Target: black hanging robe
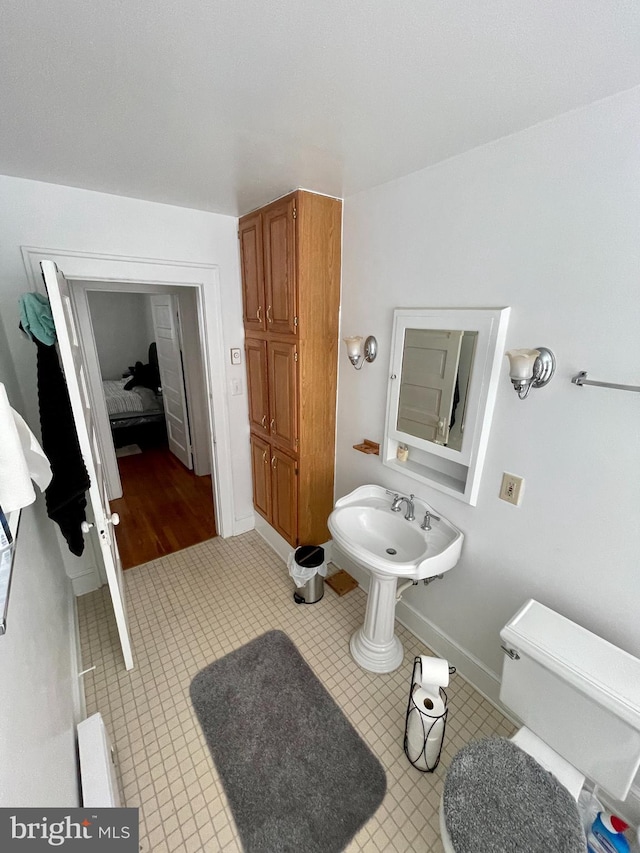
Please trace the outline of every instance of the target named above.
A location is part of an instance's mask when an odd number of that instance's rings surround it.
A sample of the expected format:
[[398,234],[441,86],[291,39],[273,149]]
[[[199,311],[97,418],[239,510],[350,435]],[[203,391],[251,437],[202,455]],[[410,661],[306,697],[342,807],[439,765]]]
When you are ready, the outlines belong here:
[[29,293],[20,298],[21,318],[21,327],[37,346],[37,382],[42,440],[42,448],[50,463],[53,477],[45,492],[45,496],[48,516],[58,524],[71,552],[79,557],[84,551],[84,540],[81,525],[86,519],[86,493],[91,483],[81,453],[67,387],[55,345],[55,328],[48,300],[43,294]]

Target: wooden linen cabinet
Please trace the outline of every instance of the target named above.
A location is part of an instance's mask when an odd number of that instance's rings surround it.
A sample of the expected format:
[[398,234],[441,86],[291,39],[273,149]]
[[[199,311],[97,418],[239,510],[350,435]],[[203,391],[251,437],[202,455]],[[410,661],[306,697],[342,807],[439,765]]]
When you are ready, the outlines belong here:
[[342,201],[299,190],[240,219],[239,230],[241,261],[254,507],[289,544],[320,544],[329,537],[325,522],[333,506],[335,410],[341,249],[340,245]]

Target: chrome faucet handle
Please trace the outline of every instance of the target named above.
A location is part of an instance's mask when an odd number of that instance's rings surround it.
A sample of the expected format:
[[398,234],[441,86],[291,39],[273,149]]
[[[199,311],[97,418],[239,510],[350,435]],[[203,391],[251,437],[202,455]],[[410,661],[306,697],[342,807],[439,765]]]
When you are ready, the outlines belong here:
[[422,530],[432,530],[431,524],[431,520],[441,521],[440,517],[434,514],[428,509],[425,514],[424,520],[420,526]]
[[399,493],[389,490],[385,490],[386,494],[393,496],[393,499],[391,507],[391,511],[395,512],[399,512],[401,508],[401,503],[402,499]]

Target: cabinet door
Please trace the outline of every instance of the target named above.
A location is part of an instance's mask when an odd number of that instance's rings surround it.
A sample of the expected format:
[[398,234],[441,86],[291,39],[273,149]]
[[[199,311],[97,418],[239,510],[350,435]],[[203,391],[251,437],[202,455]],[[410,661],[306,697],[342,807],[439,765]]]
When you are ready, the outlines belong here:
[[294,218],[295,200],[290,198],[269,207],[263,214],[264,269],[267,327],[272,332],[296,334],[297,297],[295,257],[295,222]]
[[296,343],[278,342],[268,342],[269,409],[270,415],[270,436],[272,441],[282,448],[295,453],[297,449],[297,376]]
[[297,545],[297,464],[295,460],[283,453],[277,447],[272,447],[271,468],[272,500],[272,525],[280,535],[284,538],[293,546]]
[[269,445],[253,434],[250,438],[253,481],[253,501],[255,509],[270,523],[272,514],[271,489],[271,454]]
[[246,338],[245,343],[249,414],[250,426],[252,430],[265,437],[269,436],[270,424],[268,393],[267,349],[266,341]]
[[257,213],[240,220],[239,231],[241,262],[241,271],[243,291],[243,319],[246,330],[263,331],[266,327],[266,314],[263,263],[262,223],[261,214]]

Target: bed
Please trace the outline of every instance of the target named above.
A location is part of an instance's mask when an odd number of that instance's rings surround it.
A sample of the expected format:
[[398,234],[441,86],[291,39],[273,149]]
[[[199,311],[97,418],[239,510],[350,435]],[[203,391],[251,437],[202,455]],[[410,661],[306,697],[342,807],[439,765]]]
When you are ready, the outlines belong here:
[[121,379],[102,380],[105,401],[115,447],[118,448],[130,443],[156,444],[160,442],[166,443],[166,430],[163,401],[158,364],[156,342],[151,342],[148,351],[148,364],[137,361],[134,366],[129,367]]
[[130,390],[125,390],[125,386],[130,382],[129,377],[117,380],[103,380],[103,388],[107,410],[112,431],[128,427],[163,422],[164,418],[162,395],[146,387],[136,386]]

